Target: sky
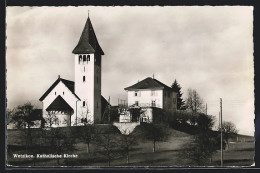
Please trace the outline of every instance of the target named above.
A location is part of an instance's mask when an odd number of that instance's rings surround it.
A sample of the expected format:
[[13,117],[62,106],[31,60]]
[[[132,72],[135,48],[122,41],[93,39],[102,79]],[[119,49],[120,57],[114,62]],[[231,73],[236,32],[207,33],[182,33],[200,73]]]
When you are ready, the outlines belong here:
[[7,49],[6,59],[7,63],[7,107],[11,108],[29,101],[41,108],[41,103],[39,99],[60,75],[63,78],[74,81],[74,56],[71,52],[77,44],[88,16],[88,12],[98,40],[105,54],[102,58],[102,94],[107,100],[110,95],[112,105],[118,104],[118,99],[127,100],[127,92],[123,89],[153,75],[158,80],[170,86],[176,79],[182,88],[183,98],[185,100],[188,88],[195,89],[199,94],[208,108],[207,113],[216,117],[217,126],[220,107],[220,98],[222,98],[223,106],[223,121],[230,121],[235,124],[240,134],[254,135],[254,84],[253,39],[253,7],[245,6],[220,6],[216,7],[206,6],[168,6],[130,7],[126,6],[106,7],[91,6],[75,7],[69,7],[7,7],[6,21],[7,27],[6,33],[7,37],[6,43]]

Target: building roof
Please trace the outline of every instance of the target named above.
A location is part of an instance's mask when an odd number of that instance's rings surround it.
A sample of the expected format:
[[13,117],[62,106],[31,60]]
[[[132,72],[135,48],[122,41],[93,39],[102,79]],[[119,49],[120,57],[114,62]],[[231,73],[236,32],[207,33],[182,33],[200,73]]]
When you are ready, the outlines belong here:
[[73,111],[73,107],[72,109],[71,107],[60,95],[58,96],[57,96],[55,100],[45,109],[48,111],[61,111],[65,112],[67,111],[71,112]]
[[127,90],[131,90],[146,89],[164,89],[171,90],[173,89],[168,86],[157,80],[150,77],[147,77],[147,78],[133,85],[126,88],[124,89]]
[[60,82],[64,83],[67,88],[73,93],[71,94],[74,94],[76,98],[80,100],[80,98],[75,94],[74,89],[74,82],[72,81],[66,80],[59,77],[51,86],[42,96],[42,97],[38,100],[43,101],[48,94],[54,89],[59,82]]
[[83,30],[79,41],[77,45],[72,52],[72,53],[77,54],[84,54],[97,53],[103,55],[104,55],[104,53],[99,44],[97,39],[92,25],[89,16],[86,22],[85,26]]

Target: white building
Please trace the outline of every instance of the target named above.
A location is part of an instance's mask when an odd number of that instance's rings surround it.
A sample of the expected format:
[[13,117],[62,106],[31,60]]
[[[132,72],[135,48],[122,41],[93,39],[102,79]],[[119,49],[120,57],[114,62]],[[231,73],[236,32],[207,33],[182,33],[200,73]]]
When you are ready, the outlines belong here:
[[42,96],[39,100],[42,101],[43,107],[43,117],[46,118],[48,114],[55,114],[58,119],[54,126],[80,125],[81,119],[86,118],[89,123],[99,123],[101,120],[101,107],[105,99],[101,95],[101,71],[102,67],[101,62],[102,58],[101,57],[104,53],[99,44],[97,39],[89,17],[88,17],[80,38],[79,42],[72,52],[74,55],[74,64],[75,82],[60,78],[60,76]]
[[124,89],[127,91],[128,99],[128,107],[132,106],[133,105],[141,107],[143,113],[140,117],[140,121],[143,122],[152,122],[158,117],[154,117],[156,116],[156,112],[161,110],[165,111],[165,114],[172,116],[173,116],[174,111],[176,111],[177,107],[177,94],[173,89],[159,81],[153,78],[149,77],[133,85],[126,88]]

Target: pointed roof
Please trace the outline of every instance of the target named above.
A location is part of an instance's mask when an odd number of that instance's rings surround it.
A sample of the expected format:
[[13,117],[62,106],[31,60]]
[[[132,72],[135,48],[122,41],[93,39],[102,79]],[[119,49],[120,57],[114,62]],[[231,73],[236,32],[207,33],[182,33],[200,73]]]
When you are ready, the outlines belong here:
[[74,94],[76,98],[80,100],[80,98],[75,94],[74,89],[74,82],[72,81],[66,80],[59,77],[52,85],[42,96],[42,97],[38,100],[43,101],[48,94],[54,89],[59,82],[62,82],[72,93],[73,94]]
[[171,90],[173,89],[168,86],[157,80],[150,77],[147,77],[147,78],[133,85],[126,88],[125,89],[125,90],[146,89],[166,89]]
[[55,100],[45,109],[48,111],[68,111],[72,112],[73,110],[69,104],[59,95],[60,96],[57,96]]
[[77,45],[72,52],[72,53],[77,54],[83,54],[98,53],[102,55],[104,55],[104,53],[99,44],[97,39],[92,25],[89,16],[86,22],[85,26],[83,30],[79,41]]

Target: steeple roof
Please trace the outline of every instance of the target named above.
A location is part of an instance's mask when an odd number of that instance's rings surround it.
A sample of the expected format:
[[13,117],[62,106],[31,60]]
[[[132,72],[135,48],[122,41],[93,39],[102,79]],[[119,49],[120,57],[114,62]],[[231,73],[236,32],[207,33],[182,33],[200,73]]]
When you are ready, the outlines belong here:
[[92,25],[89,16],[86,22],[85,26],[83,30],[79,41],[77,45],[72,52],[72,53],[77,54],[84,54],[97,53],[103,55],[104,55],[104,53],[99,44],[97,39]]

